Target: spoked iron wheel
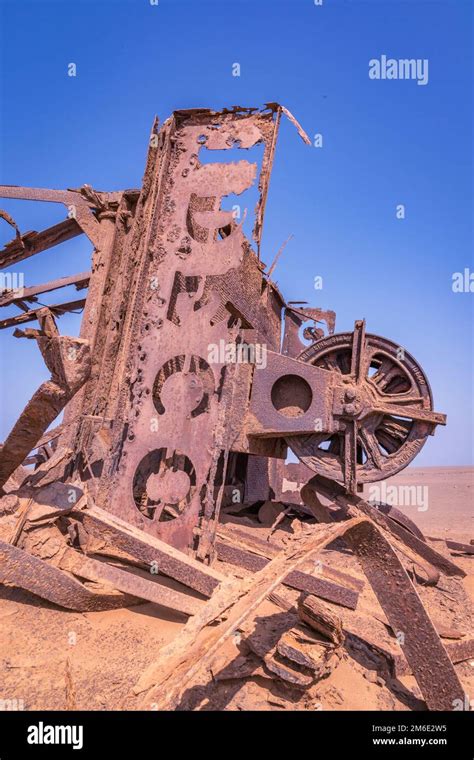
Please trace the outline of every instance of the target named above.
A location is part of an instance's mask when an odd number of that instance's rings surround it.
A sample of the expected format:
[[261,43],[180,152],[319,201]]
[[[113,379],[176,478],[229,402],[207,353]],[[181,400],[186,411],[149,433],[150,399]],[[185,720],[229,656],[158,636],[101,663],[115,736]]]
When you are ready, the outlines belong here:
[[338,431],[331,433],[324,432],[288,438],[287,443],[300,460],[315,472],[345,484],[347,489],[355,492],[357,483],[373,482],[393,475],[408,465],[421,449],[436,424],[445,424],[445,416],[432,411],[433,405],[430,387],[424,372],[411,355],[389,340],[375,335],[365,334],[365,323],[356,321],[354,333],[337,334],[321,339],[306,349],[298,358],[338,375],[335,391],[335,416],[339,420]]

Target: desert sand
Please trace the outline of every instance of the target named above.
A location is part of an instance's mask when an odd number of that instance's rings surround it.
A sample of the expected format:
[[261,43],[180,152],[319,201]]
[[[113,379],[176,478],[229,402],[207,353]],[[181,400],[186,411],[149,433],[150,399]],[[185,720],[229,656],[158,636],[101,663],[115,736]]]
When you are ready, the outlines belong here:
[[[65,611],[18,589],[0,586],[0,667],[1,681],[0,706],[4,709],[76,709],[99,710],[136,709],[140,703],[131,690],[162,645],[171,641],[187,619],[151,604],[141,604],[135,607],[104,612],[84,613]],[[242,679],[212,681],[197,691],[188,707],[223,710],[351,710],[399,710],[424,709],[417,683],[411,675],[390,680],[364,652],[345,652],[339,664],[331,674],[304,693],[295,692],[277,680],[259,675]],[[429,608],[434,622],[442,628],[456,628],[459,636],[472,636],[472,626],[468,602],[459,604],[459,594],[473,590],[473,557],[446,550],[445,537],[468,543],[472,537],[474,467],[410,468],[391,480],[391,484],[427,487],[428,504],[398,506],[417,524],[438,550],[444,552],[468,573],[453,596],[447,584],[439,602]],[[376,598],[366,582],[357,610],[361,615],[380,612]],[[474,692],[474,661],[466,661],[455,666],[467,693]],[[352,573],[363,580],[364,576],[355,558],[345,551],[343,560]],[[222,665],[238,653],[237,645],[232,640],[221,654]],[[267,600],[257,614],[262,617],[281,611]],[[332,546],[322,552],[322,560],[330,564],[338,550]],[[425,602],[429,603],[431,589],[418,588]],[[219,569],[234,573],[237,569],[218,563]],[[257,524],[255,528],[263,537],[265,529]],[[289,520],[285,530],[293,530]]]

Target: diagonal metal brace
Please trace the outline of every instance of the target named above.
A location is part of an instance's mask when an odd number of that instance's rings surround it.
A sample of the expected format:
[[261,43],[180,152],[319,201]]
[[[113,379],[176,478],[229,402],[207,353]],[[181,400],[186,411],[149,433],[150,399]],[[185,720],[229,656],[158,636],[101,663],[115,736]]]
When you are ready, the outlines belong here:
[[[429,710],[453,710],[457,699],[464,700],[464,691],[449,657],[423,604],[397,555],[389,542],[373,521],[369,519],[357,525],[343,537],[358,558],[379,602],[399,640],[400,645],[416,679]],[[322,516],[321,511],[326,509],[328,522],[332,521],[329,508],[325,509],[317,497],[319,479],[316,475],[302,489],[302,499],[319,520]],[[348,498],[346,517],[350,519],[365,515],[362,510],[350,503]],[[339,495],[339,504],[343,498]]]

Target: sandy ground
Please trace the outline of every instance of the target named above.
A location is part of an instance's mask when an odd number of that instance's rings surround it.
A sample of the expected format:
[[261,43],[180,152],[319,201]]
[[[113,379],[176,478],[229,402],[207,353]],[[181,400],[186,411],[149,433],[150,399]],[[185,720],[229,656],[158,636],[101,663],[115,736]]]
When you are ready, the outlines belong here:
[[[0,709],[90,709],[94,710],[137,709],[141,704],[132,694],[132,687],[163,644],[170,642],[186,620],[151,604],[107,612],[79,613],[65,611],[18,589],[0,587]],[[419,690],[412,676],[404,676],[394,682],[381,677],[369,660],[346,653],[332,674],[304,693],[296,692],[276,680],[258,676],[241,680],[214,681],[196,690],[188,705],[199,709],[260,710],[291,710],[296,709],[329,710],[367,709],[394,710],[422,709]],[[428,509],[421,511],[414,504],[398,505],[429,536],[439,539],[447,536],[467,543],[472,538],[474,468],[412,468],[391,480],[391,484],[427,487]],[[419,587],[420,595],[429,603],[432,618],[472,636],[472,627],[462,593],[473,590],[472,557],[448,554],[470,575],[461,582],[448,579],[457,587],[451,594],[449,584],[445,586],[446,594],[437,592],[436,601],[431,605],[432,590]],[[321,560],[348,569],[360,578],[365,578],[354,556],[331,547],[322,553]],[[457,664],[456,669],[468,694],[474,692],[474,661]],[[358,606],[362,614],[380,609],[370,586],[366,584]],[[268,600],[259,610],[257,618],[281,611]],[[232,640],[222,654],[223,663],[239,654]],[[439,540],[432,545],[446,553],[445,544]],[[232,570],[219,563],[220,569]]]
[[[397,488],[394,494],[399,503],[395,505],[414,521],[426,536],[438,537],[461,541],[474,538],[474,468],[470,467],[417,468],[411,466],[387,481],[387,486],[409,486],[410,491],[401,491]],[[379,483],[372,486],[381,487]]]

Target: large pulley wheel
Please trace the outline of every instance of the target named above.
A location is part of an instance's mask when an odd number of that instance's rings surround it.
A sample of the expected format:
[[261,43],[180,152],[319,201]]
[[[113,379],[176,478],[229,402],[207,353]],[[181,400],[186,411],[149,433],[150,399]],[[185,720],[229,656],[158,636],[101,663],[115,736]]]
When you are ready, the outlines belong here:
[[317,473],[345,484],[348,490],[356,490],[357,483],[372,482],[394,475],[408,465],[418,453],[437,424],[445,424],[445,416],[434,412],[431,390],[424,372],[412,356],[391,341],[376,335],[365,334],[364,322],[356,322],[354,333],[337,334],[321,339],[307,348],[297,359],[337,374],[335,389],[334,410],[337,432],[317,432],[309,435],[288,437],[286,441],[299,460]]

